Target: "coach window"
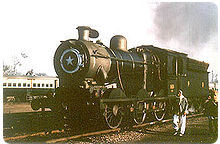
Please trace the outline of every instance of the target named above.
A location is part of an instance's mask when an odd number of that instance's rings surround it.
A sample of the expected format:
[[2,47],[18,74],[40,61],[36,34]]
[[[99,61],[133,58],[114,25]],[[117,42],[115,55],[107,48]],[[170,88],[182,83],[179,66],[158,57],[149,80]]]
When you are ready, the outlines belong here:
[[4,83],[3,82],[3,86],[6,86],[8,84]]
[[21,83],[18,83],[18,87],[21,87]]
[[46,87],[49,87],[49,84],[46,84]]
[[30,87],[30,84],[27,84],[27,87]]
[[13,85],[10,83],[8,83],[8,87],[11,87]]
[[13,87],[16,87],[16,83],[13,83]]
[[53,87],[53,84],[50,84],[50,87]]
[[42,87],[45,87],[45,85],[46,84],[42,83]]
[[36,87],[36,83],[33,83],[33,87]]
[[40,87],[40,83],[38,83],[37,87]]
[[26,83],[23,83],[23,87],[26,87]]

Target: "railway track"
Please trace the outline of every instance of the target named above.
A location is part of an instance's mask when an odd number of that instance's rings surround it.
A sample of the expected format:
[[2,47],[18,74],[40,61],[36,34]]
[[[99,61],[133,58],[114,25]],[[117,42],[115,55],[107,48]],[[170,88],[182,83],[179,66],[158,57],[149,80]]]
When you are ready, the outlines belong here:
[[[17,140],[15,141],[20,141],[20,140],[29,138],[39,136],[43,136],[48,137],[49,135],[49,138],[44,141],[46,143],[50,143],[65,142],[69,140],[71,140],[85,137],[98,135],[111,133],[114,132],[119,132],[123,130],[125,130],[121,128],[116,128],[118,129],[110,129],[98,131],[91,132],[80,134],[66,135],[64,129],[60,130],[53,130],[49,132],[51,133],[44,132],[46,131],[40,132],[29,134],[19,136],[11,137],[6,137],[3,139],[7,142]],[[165,120],[159,121],[155,121],[149,122],[139,125],[134,125],[132,128],[128,129],[128,130],[140,128],[141,127],[153,125],[167,123],[172,121],[172,119],[167,119]],[[204,114],[195,114],[187,116],[188,120],[190,118],[201,116]],[[55,137],[57,136],[53,137],[54,136],[50,137],[50,135],[53,134],[59,134],[61,133],[65,134],[61,137],[59,138]]]

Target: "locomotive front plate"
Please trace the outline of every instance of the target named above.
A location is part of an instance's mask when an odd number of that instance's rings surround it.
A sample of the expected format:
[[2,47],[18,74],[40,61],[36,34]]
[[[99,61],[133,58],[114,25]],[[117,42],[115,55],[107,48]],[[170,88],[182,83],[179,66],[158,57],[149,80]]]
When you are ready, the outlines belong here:
[[82,56],[78,50],[73,48],[72,49],[68,49],[63,52],[60,59],[60,63],[62,68],[65,72],[70,74],[75,72],[79,70],[80,66],[84,65],[82,63]]

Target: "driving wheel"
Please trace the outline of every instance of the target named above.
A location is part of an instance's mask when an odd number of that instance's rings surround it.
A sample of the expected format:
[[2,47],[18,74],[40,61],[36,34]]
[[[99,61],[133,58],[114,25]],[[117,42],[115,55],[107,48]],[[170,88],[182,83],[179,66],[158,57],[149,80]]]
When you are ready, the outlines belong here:
[[122,106],[121,106],[118,104],[109,104],[107,105],[106,103],[105,107],[105,111],[104,113],[105,121],[106,121],[108,126],[113,129],[118,128],[122,122],[123,117],[124,115]]

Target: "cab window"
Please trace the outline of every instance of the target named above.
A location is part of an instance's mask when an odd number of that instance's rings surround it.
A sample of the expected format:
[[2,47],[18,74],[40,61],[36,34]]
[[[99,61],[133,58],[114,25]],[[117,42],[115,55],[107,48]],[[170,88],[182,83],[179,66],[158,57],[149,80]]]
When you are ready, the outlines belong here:
[[172,74],[175,75],[176,75],[176,59],[177,58],[173,57],[172,62]]

